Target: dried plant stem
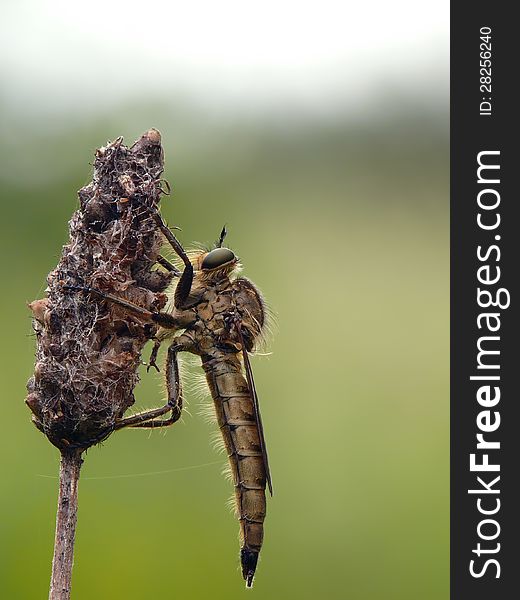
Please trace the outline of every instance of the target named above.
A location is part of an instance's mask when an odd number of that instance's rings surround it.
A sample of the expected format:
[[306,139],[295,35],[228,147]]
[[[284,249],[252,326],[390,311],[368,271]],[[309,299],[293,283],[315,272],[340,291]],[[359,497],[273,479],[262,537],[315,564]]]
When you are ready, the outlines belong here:
[[74,550],[75,534],[77,520],[78,500],[78,487],[81,465],[83,461],[81,457],[81,451],[63,451],[61,457],[59,483],[59,491],[57,511],[55,541],[51,580],[49,595],[49,600],[69,600],[70,596]]

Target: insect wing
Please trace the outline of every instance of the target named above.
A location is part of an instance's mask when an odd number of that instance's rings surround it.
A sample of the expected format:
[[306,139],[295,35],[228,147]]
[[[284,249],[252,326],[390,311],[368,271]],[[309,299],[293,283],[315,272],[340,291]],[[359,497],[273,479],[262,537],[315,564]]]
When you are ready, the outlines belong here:
[[243,349],[242,351],[247,380],[253,400],[255,412],[255,416],[258,430],[263,461],[266,474],[266,479],[271,497],[273,494],[272,482],[270,472],[262,422],[259,406],[259,402],[254,381],[253,374],[248,354],[244,344],[242,333],[240,331],[240,335]]

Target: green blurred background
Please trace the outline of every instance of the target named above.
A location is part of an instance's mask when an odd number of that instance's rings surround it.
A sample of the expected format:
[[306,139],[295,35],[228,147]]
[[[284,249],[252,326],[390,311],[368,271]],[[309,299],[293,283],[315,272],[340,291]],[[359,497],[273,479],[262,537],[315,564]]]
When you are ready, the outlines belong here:
[[[410,92],[389,92],[355,114],[340,108],[322,114],[295,110],[298,104],[272,98],[274,108],[236,111],[234,105],[209,108],[200,97],[153,90],[139,98],[124,98],[98,109],[41,109],[59,91],[46,88],[41,103],[37,94],[20,106],[4,91],[0,97],[1,270],[3,274],[1,368],[3,429],[0,438],[0,597],[12,599],[46,598],[51,564],[59,454],[30,423],[30,414],[24,403],[26,381],[32,373],[35,343],[26,302],[42,297],[47,273],[55,266],[67,236],[67,221],[77,206],[76,191],[89,181],[94,149],[123,133],[128,144],[152,125],[162,132],[166,156],[166,176],[175,192],[162,203],[168,222],[182,226],[181,241],[212,242],[227,222],[229,243],[242,259],[245,275],[258,284],[276,314],[278,325],[269,356],[253,358],[276,494],[268,504],[264,545],[253,591],[246,592],[238,568],[238,526],[226,504],[232,488],[220,473],[226,459],[211,448],[212,427],[198,415],[200,401],[188,391],[188,410],[181,423],[166,432],[123,431],[88,453],[82,473],[73,590],[73,599],[234,598],[282,599],[437,600],[448,597],[449,446],[448,441],[448,119],[444,98],[434,105]],[[144,372],[136,394],[138,408],[161,404],[161,376]],[[24,87],[7,68],[7,82]]]

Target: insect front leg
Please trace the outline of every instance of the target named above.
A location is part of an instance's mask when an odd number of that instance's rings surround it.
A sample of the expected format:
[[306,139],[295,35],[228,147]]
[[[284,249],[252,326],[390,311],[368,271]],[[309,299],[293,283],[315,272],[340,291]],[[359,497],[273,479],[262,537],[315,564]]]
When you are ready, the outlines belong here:
[[191,290],[194,275],[193,266],[189,258],[184,249],[171,230],[166,224],[158,211],[149,207],[143,207],[150,213],[156,224],[174,250],[181,259],[185,266],[175,290],[174,301],[175,307],[180,309],[184,308]]
[[[116,430],[126,427],[139,428],[155,428],[169,426],[176,422],[181,416],[183,402],[182,389],[178,364],[177,355],[179,352],[189,350],[189,347],[182,341],[183,335],[178,338],[174,339],[168,350],[166,365],[166,379],[168,399],[167,403],[162,407],[136,414],[121,420],[116,423]],[[168,419],[156,420],[155,419],[171,411],[171,415]]]
[[181,271],[167,259],[161,255],[159,255],[156,262],[164,268],[164,269],[173,274],[173,276],[178,277],[181,275]]

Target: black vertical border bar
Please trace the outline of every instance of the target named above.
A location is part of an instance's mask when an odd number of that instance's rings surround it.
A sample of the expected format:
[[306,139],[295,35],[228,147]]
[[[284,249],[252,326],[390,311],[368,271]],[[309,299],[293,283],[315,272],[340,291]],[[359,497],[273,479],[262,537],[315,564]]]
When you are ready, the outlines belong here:
[[[508,600],[520,596],[520,356],[519,297],[520,226],[515,208],[520,202],[520,185],[515,181],[520,170],[519,118],[515,109],[519,102],[514,89],[519,78],[517,62],[520,54],[512,3],[487,1],[459,2],[452,0],[451,9],[451,558],[451,600]],[[477,328],[478,312],[489,312],[477,305],[477,269],[484,264],[501,267],[501,280],[496,286],[480,286],[492,290],[502,286],[511,292],[511,306],[507,309],[492,309],[500,312],[501,323],[499,347],[501,400],[496,408],[500,413],[501,423],[497,432],[485,436],[501,442],[501,449],[488,451],[490,461],[502,465],[499,473],[470,473],[470,453],[476,453],[477,416],[484,408],[476,401],[476,393],[481,383],[469,380],[471,375],[483,374],[477,367],[477,340],[484,333]],[[492,186],[500,192],[500,228],[492,232],[479,229],[477,222],[477,194],[484,186],[477,184],[477,154],[486,150],[500,150],[500,185]],[[482,27],[491,27],[492,58],[492,90],[489,94],[480,90],[480,31]],[[500,499],[500,509],[496,515],[485,517],[477,508],[478,495],[468,495],[468,489],[478,489],[477,475],[488,481],[500,474],[499,495],[481,495],[484,508],[492,508],[495,497]],[[486,518],[496,519],[500,526],[500,535],[494,540],[480,540],[477,530],[479,523]],[[500,245],[500,262],[495,262],[495,252],[487,263],[477,260],[477,247],[486,248],[493,244]],[[500,564],[500,578],[495,565],[488,565],[482,577],[476,578],[470,574],[470,562],[476,560],[474,570],[480,573],[487,559],[497,559]],[[479,116],[479,102],[491,95],[492,116]],[[494,549],[500,544],[498,553],[476,555],[477,543],[484,549]],[[493,535],[493,525],[489,524],[480,530],[486,535]]]

